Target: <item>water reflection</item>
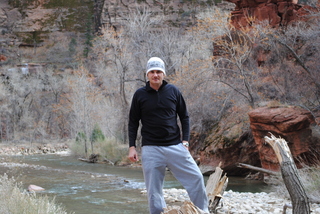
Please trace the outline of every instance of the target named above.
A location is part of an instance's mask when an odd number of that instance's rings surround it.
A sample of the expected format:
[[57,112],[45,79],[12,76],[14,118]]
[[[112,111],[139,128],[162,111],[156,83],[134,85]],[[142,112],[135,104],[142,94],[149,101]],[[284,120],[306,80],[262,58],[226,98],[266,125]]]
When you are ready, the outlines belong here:
[[[0,162],[0,173],[6,173],[10,176],[13,176],[24,184],[24,188],[31,184],[40,186],[46,189],[42,194],[54,197],[57,203],[61,203],[69,212],[74,212],[77,214],[85,214],[89,213],[94,214],[110,213],[115,214],[137,213],[141,214],[148,213],[147,202],[147,197],[140,191],[145,187],[141,168],[130,168],[111,166],[104,164],[92,164],[79,161],[75,158],[70,156],[46,155],[39,155],[35,156],[18,156],[10,157],[10,160]],[[246,181],[241,178],[229,178],[229,183],[228,188],[237,191],[248,191],[257,192],[262,191],[263,186],[260,182]],[[182,188],[181,186],[169,172],[167,172],[165,184],[165,188]]]

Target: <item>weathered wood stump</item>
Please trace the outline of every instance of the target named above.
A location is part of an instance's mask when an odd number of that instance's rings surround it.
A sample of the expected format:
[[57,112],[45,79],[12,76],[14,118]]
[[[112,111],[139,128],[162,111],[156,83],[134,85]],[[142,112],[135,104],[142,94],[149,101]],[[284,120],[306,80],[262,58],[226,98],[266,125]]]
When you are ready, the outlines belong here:
[[271,137],[264,136],[265,141],[272,146],[279,161],[282,177],[291,199],[292,204],[293,214],[310,214],[310,209],[309,200],[307,196],[299,175],[296,166],[294,162],[289,148],[286,141],[284,139],[278,138],[271,134]]
[[207,213],[203,211],[192,203],[191,201],[184,201],[181,207],[172,207],[164,208],[164,212],[161,213],[163,214],[205,214]]
[[[210,213],[216,213],[216,210],[220,200],[226,188],[228,183],[228,179],[225,173],[223,177],[222,176],[223,170],[218,166],[213,174],[210,175],[208,181],[207,180],[206,191],[208,196],[209,204],[209,209]],[[161,213],[163,214],[206,214],[206,212],[205,212],[196,206],[190,201],[184,201],[181,207],[177,206],[173,207],[164,208],[164,212]]]
[[216,210],[222,196],[226,188],[228,183],[228,179],[225,173],[223,177],[222,176],[223,171],[220,167],[220,164],[217,168],[216,166],[215,172],[209,176],[209,178],[207,182],[206,191],[208,196],[209,202],[209,209],[210,213],[216,213]]

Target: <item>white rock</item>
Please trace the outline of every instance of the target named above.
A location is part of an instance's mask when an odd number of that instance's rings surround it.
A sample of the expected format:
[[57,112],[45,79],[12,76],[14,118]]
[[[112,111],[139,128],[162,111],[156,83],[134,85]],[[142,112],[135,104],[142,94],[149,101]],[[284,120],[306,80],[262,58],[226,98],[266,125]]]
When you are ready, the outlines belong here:
[[35,185],[32,185],[32,184],[28,186],[28,191],[31,192],[38,192],[46,190],[45,189],[39,186]]
[[314,209],[313,213],[316,214],[320,214],[320,207],[315,209]]

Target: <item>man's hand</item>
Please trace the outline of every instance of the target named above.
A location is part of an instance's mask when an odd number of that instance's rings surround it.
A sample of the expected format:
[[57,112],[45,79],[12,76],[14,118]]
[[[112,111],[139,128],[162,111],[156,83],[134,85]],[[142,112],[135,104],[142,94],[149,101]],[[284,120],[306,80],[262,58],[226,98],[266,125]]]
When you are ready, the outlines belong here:
[[130,161],[135,162],[139,161],[139,159],[138,155],[136,151],[136,148],[133,146],[129,148],[129,153],[128,157]]

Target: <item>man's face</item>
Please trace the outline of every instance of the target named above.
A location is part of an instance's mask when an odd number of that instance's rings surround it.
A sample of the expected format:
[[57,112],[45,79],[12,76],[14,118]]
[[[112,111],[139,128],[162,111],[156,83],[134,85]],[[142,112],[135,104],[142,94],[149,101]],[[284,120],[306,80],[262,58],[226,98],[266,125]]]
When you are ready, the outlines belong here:
[[150,84],[161,84],[164,78],[164,73],[162,71],[158,70],[151,70],[153,71],[149,71],[147,75],[148,78],[150,82]]

